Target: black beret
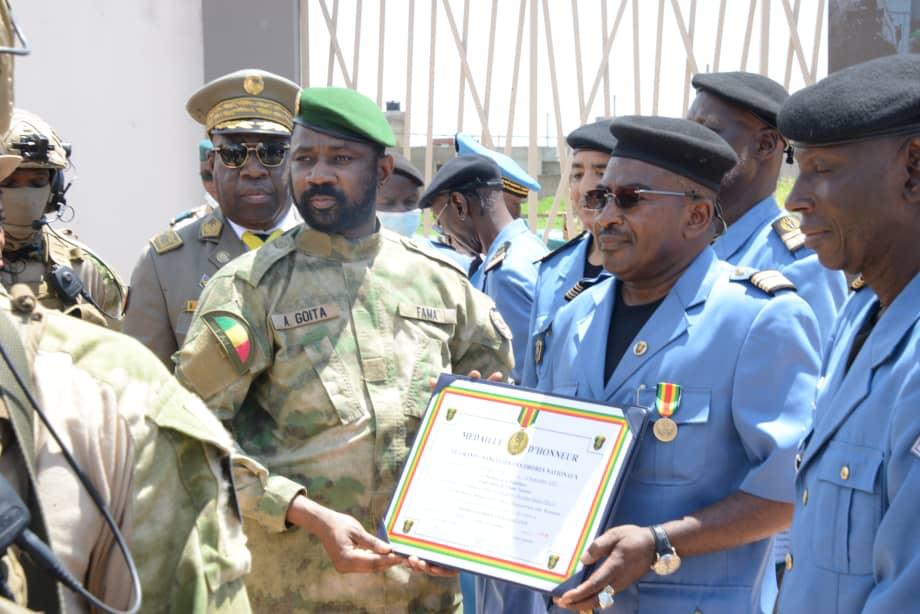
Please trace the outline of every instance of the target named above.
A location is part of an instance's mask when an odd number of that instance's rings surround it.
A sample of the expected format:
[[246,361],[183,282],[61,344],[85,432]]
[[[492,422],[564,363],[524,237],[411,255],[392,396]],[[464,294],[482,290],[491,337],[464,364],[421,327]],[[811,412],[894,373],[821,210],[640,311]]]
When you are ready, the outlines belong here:
[[737,157],[730,145],[713,131],[697,123],[684,119],[647,116],[623,116],[613,120],[610,129],[617,142],[612,153],[613,157],[636,159],[668,170],[718,192],[723,175],[737,164]]
[[420,187],[424,185],[424,178],[421,172],[413,163],[398,152],[394,150],[389,150],[386,152],[394,157],[394,172],[405,176]]
[[789,96],[787,90],[780,84],[764,76],[758,74],[738,71],[738,72],[700,73],[693,77],[692,84],[696,90],[708,92],[750,112],[767,124],[775,128],[777,124],[777,115],[782,105]]
[[783,106],[779,116],[779,130],[798,146],[827,146],[874,138],[904,134],[920,133],[920,55],[892,55],[849,67],[832,74],[815,84],[793,94]]
[[437,194],[447,191],[464,191],[484,187],[493,187],[498,189],[502,188],[501,172],[498,166],[492,159],[479,155],[462,155],[448,161],[433,178],[427,189],[420,199],[420,208],[426,208],[431,205],[431,201]]
[[589,150],[603,152],[609,154],[614,148],[616,141],[610,131],[611,119],[605,119],[582,126],[569,133],[566,139],[567,144],[575,151],[582,150]]

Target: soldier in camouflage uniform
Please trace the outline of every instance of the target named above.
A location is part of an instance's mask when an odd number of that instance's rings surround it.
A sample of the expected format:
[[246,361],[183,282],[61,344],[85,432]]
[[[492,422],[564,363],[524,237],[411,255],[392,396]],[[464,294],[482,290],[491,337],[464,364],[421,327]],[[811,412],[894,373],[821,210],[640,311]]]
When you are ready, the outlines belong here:
[[[184,346],[176,355],[178,379],[204,398],[230,428],[239,445],[272,472],[260,505],[250,513],[246,527],[253,556],[253,574],[246,580],[255,609],[263,611],[358,612],[456,612],[461,608],[457,580],[428,567],[429,574],[413,573],[373,535],[382,519],[430,395],[430,379],[443,372],[508,372],[512,365],[510,333],[490,299],[472,288],[460,268],[409,240],[380,228],[374,213],[375,191],[393,171],[393,159],[383,151],[394,143],[393,133],[376,104],[351,89],[315,88],[303,90],[293,135],[290,166],[292,190],[298,209],[307,222],[254,253],[245,254],[218,272],[205,289]],[[340,575],[342,571],[378,571],[383,573],[357,577]],[[426,571],[426,565],[413,560],[412,569]]]
[[[128,337],[40,308],[26,285],[13,286],[12,299],[0,288],[0,341],[10,354],[21,339],[26,366],[43,410],[99,493],[125,536],[140,573],[144,612],[246,612],[250,610],[243,580],[251,565],[231,480],[231,461],[236,480],[249,492],[258,492],[266,476],[263,468],[246,458],[230,459],[235,444],[199,399],[180,386],[149,352]],[[33,418],[34,437],[21,436],[22,421],[11,415],[26,406],[0,403],[0,436],[4,442],[0,470],[25,495],[31,482],[39,500],[47,533],[56,556],[90,591],[116,607],[125,609],[131,600],[131,585],[125,563],[101,517],[40,420]],[[64,611],[86,611],[79,597],[66,590],[62,592]],[[24,604],[45,610],[48,595],[34,594]],[[22,447],[8,444],[13,440],[29,442]],[[7,560],[7,569],[17,570],[18,565]]]
[[[249,249],[253,249],[296,225],[299,221],[292,206],[284,171],[295,102],[299,88],[295,83],[266,71],[247,69],[226,75],[206,84],[188,99],[187,109],[192,118],[204,125],[207,135],[213,140],[214,148],[205,152],[206,163],[200,168],[211,172],[219,206],[214,208],[199,207],[174,218],[169,229],[152,238],[143,251],[131,276],[131,297],[126,316],[124,331],[137,339],[154,352],[168,368],[172,368],[171,356],[181,346],[205,283],[221,267]],[[266,152],[266,146],[280,151],[280,159],[273,159]],[[248,146],[236,160],[231,147]]]
[[[127,289],[115,271],[87,247],[68,229],[54,230],[46,221],[46,216],[60,213],[66,205],[64,169],[69,165],[70,148],[45,121],[29,111],[15,108],[10,128],[2,139],[3,153],[23,157],[19,168],[0,183],[3,192],[4,228],[6,237],[0,281],[7,288],[16,283],[27,283],[44,307],[63,311],[95,323],[118,329],[124,311]],[[66,280],[68,274],[83,287],[68,291]],[[63,278],[65,283],[55,283]]]

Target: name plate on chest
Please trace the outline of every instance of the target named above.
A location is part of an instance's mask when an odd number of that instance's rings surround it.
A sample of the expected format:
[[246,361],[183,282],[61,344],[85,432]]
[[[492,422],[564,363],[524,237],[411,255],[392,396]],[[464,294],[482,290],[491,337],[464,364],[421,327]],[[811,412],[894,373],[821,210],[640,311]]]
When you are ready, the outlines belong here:
[[272,314],[271,318],[273,326],[276,330],[284,330],[317,323],[338,318],[340,314],[337,304],[324,304],[322,305],[308,307],[287,313],[280,313]]

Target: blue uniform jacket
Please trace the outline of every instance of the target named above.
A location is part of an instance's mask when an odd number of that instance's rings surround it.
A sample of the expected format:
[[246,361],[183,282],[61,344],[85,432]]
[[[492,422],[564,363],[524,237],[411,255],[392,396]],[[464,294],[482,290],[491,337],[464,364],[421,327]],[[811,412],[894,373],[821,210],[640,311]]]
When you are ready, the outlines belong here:
[[[590,288],[559,312],[554,322],[554,339],[543,361],[548,361],[547,376],[539,383],[542,390],[626,406],[637,402],[653,409],[657,383],[675,383],[682,386],[682,400],[673,417],[680,430],[676,439],[668,444],[657,441],[650,433],[642,443],[611,526],[630,523],[646,526],[681,517],[741,490],[770,500],[791,501],[793,497],[793,458],[798,443],[809,426],[818,366],[817,344],[818,330],[812,310],[792,291],[780,291],[772,297],[749,283],[751,270],[740,271],[717,259],[709,247],[693,261],[640,332],[608,382],[603,382],[603,368],[610,320],[614,303],[613,278]],[[736,548],[685,559],[677,573],[662,577],[650,571],[637,584],[616,595],[613,612],[691,612],[697,609],[708,614],[736,614],[740,612],[771,612],[776,591],[769,539]]]
[[534,262],[547,253],[546,247],[529,229],[525,220],[519,218],[501,230],[491,245],[481,265],[471,279],[474,286],[492,298],[499,312],[510,328],[513,336],[512,342],[515,364],[511,376],[516,381],[520,381],[525,351],[529,339],[528,328],[537,277],[537,267]]
[[[538,265],[538,276],[535,289],[533,307],[530,315],[529,336],[522,371],[521,385],[528,387],[537,386],[544,364],[542,360],[551,339],[551,325],[557,311],[567,303],[565,296],[574,286],[584,278],[584,263],[592,241],[591,235],[586,232],[577,238],[567,243],[542,259]],[[599,277],[590,281],[594,282],[609,277],[609,273],[603,272]]]
[[756,205],[730,227],[713,245],[718,257],[732,264],[763,270],[768,269],[778,270],[795,283],[799,294],[812,308],[818,321],[822,343],[827,340],[837,314],[847,297],[848,291],[844,274],[839,271],[833,271],[821,265],[815,252],[804,247],[791,251],[771,224],[785,215],[772,196]]
[[804,442],[796,483],[797,498],[792,530],[792,546],[780,600],[780,613],[916,612],[920,582],[920,306],[920,278],[918,274],[883,313],[846,375],[843,370],[855,336],[878,297],[867,287],[855,293],[843,309],[827,349],[817,397],[814,429]]

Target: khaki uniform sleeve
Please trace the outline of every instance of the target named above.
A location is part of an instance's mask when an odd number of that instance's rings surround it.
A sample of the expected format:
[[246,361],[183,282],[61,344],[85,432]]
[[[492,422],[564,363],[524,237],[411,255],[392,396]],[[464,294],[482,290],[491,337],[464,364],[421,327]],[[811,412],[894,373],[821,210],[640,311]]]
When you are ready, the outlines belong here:
[[514,363],[511,341],[512,337],[511,331],[496,308],[494,303],[488,296],[472,287],[468,282],[464,281],[466,289],[466,306],[458,316],[458,327],[451,349],[453,373],[465,375],[474,369],[479,371],[484,378],[497,371],[501,372],[506,378],[510,376]]
[[168,308],[157,271],[153,249],[146,247],[132,273],[130,299],[123,324],[123,332],[135,338],[152,351],[169,370],[174,369],[171,357],[178,349],[174,332],[170,324]]
[[272,343],[261,298],[256,289],[230,276],[220,276],[212,279],[202,294],[184,343],[175,356],[177,378],[185,386],[200,396],[225,424],[233,418],[242,405],[256,376],[272,363]]
[[[202,397],[207,405],[225,424],[229,424],[244,402],[256,377],[269,366],[272,358],[272,345],[260,296],[255,289],[229,276],[213,278],[203,293],[184,345],[176,355],[176,376],[182,384]],[[271,475],[255,461],[244,456],[234,458],[234,474],[241,513],[271,531],[281,532],[287,529],[286,514],[291,502],[297,495],[307,493],[304,487],[282,476]]]

